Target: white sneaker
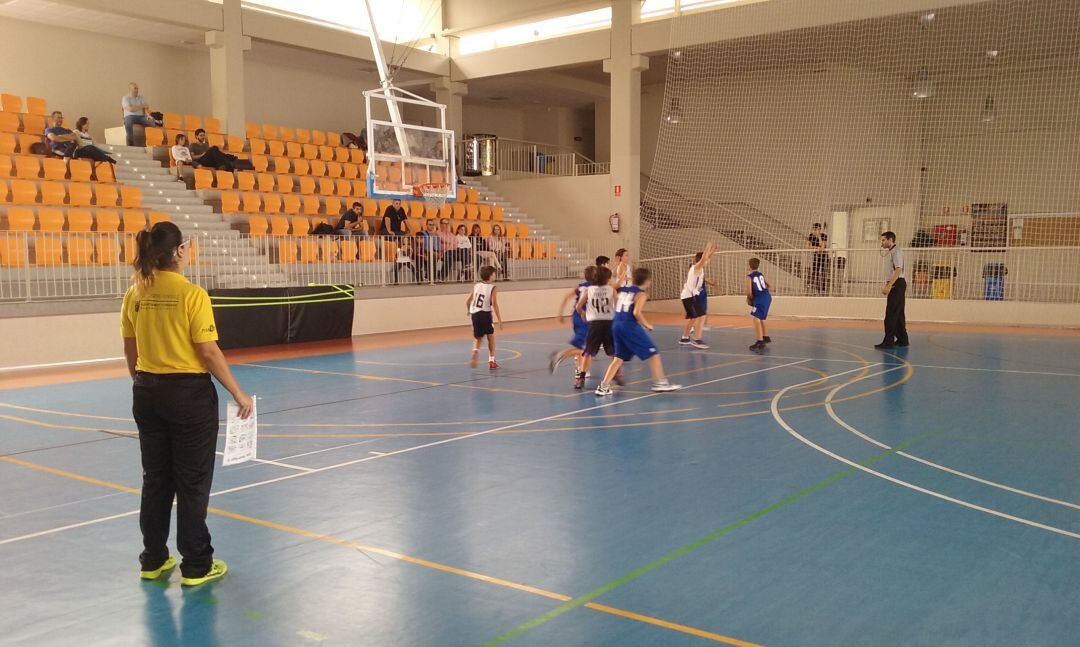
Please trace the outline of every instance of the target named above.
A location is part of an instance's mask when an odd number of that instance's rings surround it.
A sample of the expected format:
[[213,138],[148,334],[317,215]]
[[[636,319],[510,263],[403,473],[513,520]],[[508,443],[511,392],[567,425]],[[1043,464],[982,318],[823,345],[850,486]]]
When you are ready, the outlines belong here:
[[608,396],[613,394],[613,391],[609,385],[599,384],[595,391],[595,395],[600,396]]
[[691,346],[698,349],[707,349],[710,347],[701,339],[695,339],[690,342]]
[[666,382],[654,382],[651,388],[652,392],[666,392],[675,391],[681,389],[681,385],[673,384],[669,382],[665,381]]

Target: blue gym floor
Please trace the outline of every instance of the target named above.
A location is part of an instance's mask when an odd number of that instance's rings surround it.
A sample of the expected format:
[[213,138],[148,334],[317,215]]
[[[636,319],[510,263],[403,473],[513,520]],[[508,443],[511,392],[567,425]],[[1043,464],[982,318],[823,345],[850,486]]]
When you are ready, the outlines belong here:
[[677,328],[663,325],[655,332],[667,371],[686,391],[653,395],[642,363],[628,364],[626,387],[609,400],[571,390],[569,367],[548,375],[547,356],[569,337],[563,329],[501,335],[498,372],[467,368],[468,339],[247,364],[235,367],[240,382],[259,398],[259,462],[217,469],[209,521],[217,553],[231,568],[225,580],[183,591],[176,573],[165,583],[138,580],[140,464],[126,377],[0,391],[0,645],[688,645],[720,643],[781,645],[1076,645],[1080,628],[1080,338],[1026,333],[914,332],[911,347],[888,355],[871,349],[880,331],[814,324],[773,331],[774,343],[763,357],[747,352],[752,335],[745,327],[716,327],[707,352],[677,347]]

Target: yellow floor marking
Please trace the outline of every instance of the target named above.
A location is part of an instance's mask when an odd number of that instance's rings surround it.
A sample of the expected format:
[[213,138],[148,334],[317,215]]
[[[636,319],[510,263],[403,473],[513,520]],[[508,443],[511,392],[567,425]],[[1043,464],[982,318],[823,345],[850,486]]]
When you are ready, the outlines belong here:
[[[466,362],[420,363],[390,362],[383,362],[367,360],[354,360],[355,364],[403,367],[429,367],[452,366],[463,366]],[[521,358],[523,354],[520,351],[505,349],[513,355],[507,358],[497,358],[499,362],[513,361]]]
[[87,431],[96,432],[105,432],[128,436],[137,436],[137,432],[132,430],[120,430],[78,426],[53,424],[4,414],[0,414],[0,418],[42,427],[69,430]]
[[[233,512],[210,506],[208,512],[215,515],[268,528],[303,537],[394,559],[511,589],[536,595],[562,602],[570,601],[573,597],[540,588],[447,565],[383,548]],[[680,632],[734,645],[752,645],[722,635],[604,605],[592,604],[585,606],[597,611],[639,621]],[[141,494],[138,489],[10,457],[0,456],[0,460],[38,471],[133,494]]]

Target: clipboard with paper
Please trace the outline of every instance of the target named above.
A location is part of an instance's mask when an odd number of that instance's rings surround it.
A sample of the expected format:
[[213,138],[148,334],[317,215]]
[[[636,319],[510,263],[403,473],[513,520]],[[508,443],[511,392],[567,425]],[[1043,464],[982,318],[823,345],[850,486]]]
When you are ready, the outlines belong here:
[[226,407],[226,435],[223,462],[223,466],[233,465],[246,462],[256,458],[257,448],[257,398],[253,397],[251,414],[249,418],[243,419],[239,417],[239,406],[234,402],[229,402]]

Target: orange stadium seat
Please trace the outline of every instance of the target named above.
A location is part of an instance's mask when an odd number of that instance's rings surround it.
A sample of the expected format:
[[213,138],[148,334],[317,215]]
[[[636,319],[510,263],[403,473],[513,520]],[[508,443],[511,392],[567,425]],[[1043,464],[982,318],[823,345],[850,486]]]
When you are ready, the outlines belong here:
[[506,238],[516,238],[516,225],[513,223],[506,223],[504,229],[504,233]]
[[26,249],[25,238],[18,236],[0,236],[0,266],[7,267],[24,267],[27,263],[27,253]]
[[14,157],[16,176],[23,179],[36,179],[40,177],[41,169],[41,158],[27,155],[18,155]]
[[456,202],[452,204],[453,218],[457,220],[463,220],[465,217],[467,209],[465,203]]
[[248,171],[236,171],[236,187],[242,191],[250,191],[254,189],[255,183],[255,173]]
[[43,143],[44,141],[42,136],[38,134],[17,134],[19,151],[23,154],[31,155],[31,147],[37,143]]
[[[75,182],[91,182],[93,173],[93,166],[90,161],[83,159],[71,159],[68,164],[68,168],[70,179]],[[107,164],[102,166],[108,166]]]
[[273,169],[275,173],[282,174],[290,173],[292,162],[288,157],[276,156],[272,158],[273,160]]
[[310,221],[307,217],[300,216],[291,218],[292,234],[298,236],[304,236],[308,235],[311,227]]
[[341,213],[343,208],[342,205],[342,201],[336,197],[329,197],[324,199],[325,205],[324,213],[328,215],[336,215]]
[[374,242],[368,239],[364,239],[359,242],[359,251],[360,261],[365,262],[372,262],[375,260],[377,252],[377,248]]
[[241,137],[232,135],[228,135],[227,140],[227,152],[238,156],[244,152],[244,139]]
[[212,146],[216,146],[220,149],[226,148],[226,139],[224,135],[217,133],[207,132],[207,139],[208,143]]
[[86,238],[68,238],[67,242],[68,264],[74,266],[87,266],[93,264],[93,243]]
[[286,239],[278,242],[278,246],[277,249],[279,262],[283,264],[295,264],[297,261],[297,248],[296,241],[291,239]]
[[315,144],[307,143],[302,145],[302,155],[305,159],[312,160],[318,157],[319,148]]
[[248,232],[251,237],[261,237],[266,236],[268,228],[268,221],[263,216],[250,216],[247,221],[248,223]]
[[319,241],[310,239],[303,239],[299,241],[300,253],[300,263],[317,263],[319,259]]
[[217,170],[215,171],[216,181],[216,187],[221,190],[229,190],[235,188],[235,177],[233,171]]
[[282,196],[282,210],[285,214],[296,215],[300,213],[301,209],[301,200],[299,196],[294,194],[286,194]]
[[276,181],[277,191],[281,193],[292,193],[295,184],[292,175],[276,175]]
[[214,178],[214,173],[211,169],[196,168],[194,171],[194,183],[195,189],[209,189],[213,188]]
[[496,205],[492,209],[492,220],[498,222],[502,222],[504,219],[504,207]]
[[289,234],[290,223],[290,219],[282,216],[275,216],[270,218],[270,236],[285,236]]
[[201,117],[193,114],[184,114],[184,128],[190,131],[194,131],[203,127]]
[[45,99],[38,97],[26,96],[26,112],[33,115],[46,116],[48,113]]
[[343,170],[343,177],[349,180],[353,180],[358,178],[360,174],[360,170],[358,165],[350,163],[342,164]]
[[363,151],[359,149],[349,149],[349,154],[350,162],[357,165],[364,164],[366,161],[365,156]]
[[362,203],[363,213],[368,216],[375,217],[381,222],[381,214],[378,203],[375,199],[367,198],[363,198]]
[[11,112],[0,112],[0,131],[12,133],[20,132],[21,126],[18,114]]
[[99,209],[96,213],[96,231],[101,232],[117,232],[120,225],[120,218],[119,213],[115,210],[109,209],[105,210]]
[[298,158],[292,160],[293,168],[293,173],[297,175],[308,175],[310,171],[310,164],[309,160]]
[[221,191],[221,201],[222,213],[240,213],[240,194],[233,191]]
[[162,212],[150,212],[148,218],[148,225],[152,226],[161,222],[170,222],[171,219],[168,213]]
[[492,226],[490,222],[481,222],[480,224],[481,230],[481,234],[486,237],[491,235],[492,231]]
[[348,239],[343,239],[340,243],[339,247],[340,253],[339,260],[342,262],[352,263],[357,261],[359,252],[358,249],[357,244]]
[[13,177],[12,158],[6,155],[2,155],[0,158],[0,177],[6,178],[7,177]]
[[68,171],[67,161],[62,158],[46,158],[41,161],[43,172],[43,177],[48,180],[57,180],[62,181],[67,179]]
[[326,132],[319,130],[311,130],[311,143],[317,146],[321,146],[326,144]]
[[223,129],[222,131],[220,120],[214,117],[206,117],[204,120],[204,128],[208,134],[223,134]]
[[113,183],[116,181],[114,173],[114,169],[112,164],[104,163],[98,163],[95,167],[94,173],[98,182]]
[[343,171],[341,163],[335,161],[333,162],[327,162],[327,176],[330,178],[341,178]]
[[323,145],[319,147],[319,159],[323,161],[334,161],[334,147],[327,145]]
[[182,115],[178,113],[168,112],[163,112],[163,127],[168,130],[180,130],[184,128]]
[[92,185],[87,183],[76,183],[74,182],[68,185],[68,204],[74,206],[90,206],[93,200]]
[[263,201],[263,212],[269,214],[276,214],[281,212],[282,203],[282,199],[281,195],[274,193],[265,193],[262,195]]
[[245,122],[245,137],[249,139],[254,138],[258,138],[262,136],[261,128],[260,128],[259,124],[252,122]]
[[314,178],[307,176],[303,176],[299,178],[299,192],[303,195],[311,195],[315,193],[315,188],[316,186]]
[[335,193],[340,196],[349,197],[352,193],[352,183],[345,179],[337,179],[335,182]]
[[54,236],[34,236],[33,242],[35,265],[40,266],[50,266],[55,267],[63,264],[63,245],[60,239]]
[[96,264],[109,266],[118,264],[119,260],[119,250],[113,237],[105,236],[98,236],[95,241],[96,254],[95,255]]
[[301,128],[297,128],[295,131],[295,141],[301,144],[308,144],[311,140],[311,134],[310,130]]
[[326,163],[321,160],[311,160],[309,163],[310,167],[309,170],[309,174],[317,177],[326,175]]
[[518,238],[527,238],[529,234],[529,229],[527,224],[523,223],[518,223]]
[[326,131],[326,143],[328,146],[335,147],[340,146],[342,141],[341,135],[339,133],[332,131]]
[[285,156],[285,145],[283,142],[276,140],[268,140],[266,149],[268,155],[277,157],[277,156]]
[[447,203],[440,208],[439,213],[439,218],[444,218],[448,219],[453,217],[453,204]]
[[356,197],[365,197],[368,195],[367,190],[367,184],[362,180],[355,180],[352,182],[353,188],[352,195]]
[[8,229],[12,231],[30,231],[34,229],[35,219],[33,210],[31,208],[19,207],[12,207],[7,210]]
[[69,209],[67,213],[67,226],[69,231],[76,232],[88,232],[92,230],[93,222],[93,216],[89,210],[81,209]]
[[152,146],[164,146],[166,138],[165,131],[161,128],[152,126],[148,126],[144,130],[145,145],[149,147]]
[[336,239],[329,237],[324,237],[319,241],[320,253],[322,261],[326,263],[336,262],[340,260],[340,248]]
[[[18,140],[15,134],[3,132],[4,133],[0,133],[0,155],[12,155],[16,152]],[[10,159],[7,163],[10,169]]]
[[6,112],[19,113],[23,112],[23,101],[21,96],[4,93],[0,95],[0,109]]
[[478,208],[478,216],[479,220],[484,221],[489,221],[491,218],[491,209],[489,205],[485,204],[481,204]]
[[335,148],[335,161],[339,163],[344,163],[349,161],[350,159],[349,149],[339,146]]
[[465,218],[471,220],[477,220],[479,216],[479,209],[478,205],[474,204],[467,204],[466,209]]
[[133,209],[125,209],[122,213],[122,231],[129,233],[136,233],[146,228],[146,217],[144,212]]
[[257,181],[257,190],[263,192],[273,192],[275,189],[275,176],[268,173],[258,173],[256,177]]
[[58,206],[64,205],[67,198],[67,188],[64,182],[58,182],[46,181],[40,183],[41,201],[42,204]]
[[278,130],[278,126],[271,124],[262,124],[262,133],[264,137],[268,140],[277,140],[281,139]]
[[247,191],[241,194],[242,200],[242,213],[258,213],[261,209],[261,195],[256,192]]
[[285,153],[287,157],[294,158],[302,157],[302,145],[294,141],[290,141],[285,143]]
[[278,129],[279,138],[283,141],[287,142],[291,142],[295,141],[296,137],[295,130],[291,127],[283,126],[279,126]]
[[325,177],[319,177],[317,181],[318,183],[318,193],[323,196],[334,195],[335,191],[335,184],[332,179]]
[[251,162],[255,171],[260,173],[268,171],[270,158],[264,155],[255,155],[253,154],[251,158]]
[[138,208],[142,206],[142,191],[137,187],[125,185],[120,187],[121,206],[125,208]]
[[321,204],[319,197],[314,195],[305,195],[303,198],[303,204],[302,213],[309,215],[319,215]]
[[46,121],[44,116],[38,115],[24,114],[22,120],[22,132],[27,133],[31,133],[40,136],[46,127]]
[[264,139],[258,138],[251,138],[248,142],[249,151],[253,154],[257,154],[261,155],[267,153],[267,143]]

